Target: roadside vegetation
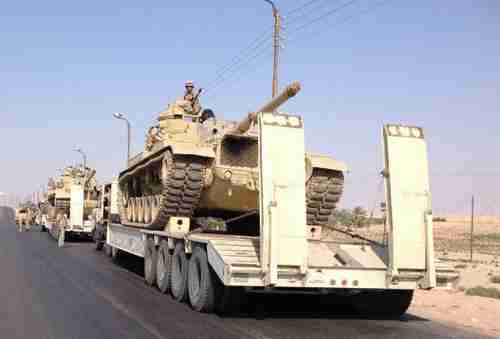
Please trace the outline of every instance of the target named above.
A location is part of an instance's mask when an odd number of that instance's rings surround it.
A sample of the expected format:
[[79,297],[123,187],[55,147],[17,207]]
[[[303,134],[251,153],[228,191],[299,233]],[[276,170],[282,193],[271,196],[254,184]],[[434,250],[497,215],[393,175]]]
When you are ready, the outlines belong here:
[[497,299],[500,299],[500,289],[495,288],[491,287],[492,288],[486,288],[481,286],[477,286],[477,287],[470,288],[465,291],[465,294],[471,296],[478,296]]
[[500,275],[494,275],[496,276],[491,276],[490,279],[491,283],[498,284],[500,284]]

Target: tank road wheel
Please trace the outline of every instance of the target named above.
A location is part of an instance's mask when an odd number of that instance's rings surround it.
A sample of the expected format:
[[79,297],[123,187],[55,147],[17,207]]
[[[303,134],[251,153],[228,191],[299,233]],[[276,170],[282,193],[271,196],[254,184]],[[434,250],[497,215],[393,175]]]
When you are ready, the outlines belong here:
[[144,197],[142,198],[143,200],[144,218],[144,222],[148,225],[151,221],[151,200],[149,195],[148,197]]
[[133,219],[135,223],[139,222],[139,210],[140,212],[139,203],[139,199],[141,198],[136,197],[132,199],[134,200],[133,216]]
[[364,315],[382,316],[389,317],[399,317],[405,314],[411,303],[413,296],[413,290],[386,290],[382,291],[368,291],[362,292],[352,297],[352,304],[356,311]]
[[204,248],[198,246],[194,248],[193,253],[189,261],[188,283],[189,299],[193,309],[199,312],[205,312],[209,313],[213,311],[215,303],[215,295],[216,285],[218,277],[217,277],[210,267],[206,251]]
[[184,245],[180,240],[175,246],[175,247],[172,259],[171,286],[171,293],[175,300],[182,302],[186,300],[188,295],[188,288],[187,284],[188,272],[188,265],[189,261],[185,252]]
[[158,250],[157,261],[157,285],[159,289],[162,293],[166,293],[170,292],[171,284],[172,260],[172,255],[169,249],[167,240],[161,240],[160,245]]
[[[139,227],[154,229],[163,229],[171,216],[186,217],[191,217],[198,206],[203,186],[203,170],[205,166],[206,159],[200,157],[183,155],[173,155],[168,149],[161,158],[150,159],[150,163],[146,162],[140,165],[147,167],[155,167],[160,166],[161,191],[159,195],[151,197],[131,197],[127,201],[119,200],[119,207],[122,223],[140,223]],[[123,196],[137,195],[131,182],[138,181],[142,172],[136,168],[131,168],[120,176],[120,191]],[[151,204],[147,204],[148,198]],[[151,212],[147,212],[149,206]]]
[[137,200],[137,222],[142,223],[146,222],[145,221],[145,214],[144,197],[138,197]]
[[127,220],[132,221],[134,220],[134,198],[129,198],[127,206]]
[[145,280],[149,286],[153,286],[156,281],[157,256],[157,250],[154,243],[154,240],[151,236],[146,239],[145,245],[144,268]]
[[151,219],[152,221],[156,220],[160,211],[161,203],[161,195],[150,196],[151,208]]
[[330,218],[333,214],[337,204],[341,197],[343,191],[344,179],[343,173],[338,171],[314,168],[310,179],[306,184],[307,220],[307,225],[324,225],[329,223]]

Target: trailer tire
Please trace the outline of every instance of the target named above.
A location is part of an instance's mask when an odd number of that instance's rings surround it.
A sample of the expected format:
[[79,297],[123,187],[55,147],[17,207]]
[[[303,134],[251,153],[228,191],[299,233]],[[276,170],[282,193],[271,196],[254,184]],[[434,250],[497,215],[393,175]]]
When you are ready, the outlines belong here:
[[176,243],[174,251],[172,258],[171,285],[171,293],[175,300],[182,302],[187,300],[188,294],[188,288],[187,284],[188,276],[188,267],[189,261],[185,252],[184,245],[181,241]]
[[157,256],[157,285],[159,289],[162,293],[169,293],[171,288],[171,283],[172,261],[172,255],[168,246],[167,240],[161,240]]
[[157,264],[157,258],[158,252],[155,245],[154,240],[151,236],[146,239],[145,245],[144,268],[144,273],[146,282],[149,286],[153,286],[156,282]]
[[213,311],[215,303],[215,290],[218,277],[214,273],[209,264],[206,250],[202,247],[198,246],[194,248],[193,253],[189,261],[188,282],[189,299],[192,307],[195,311],[209,313]]
[[371,291],[361,292],[360,294],[353,296],[352,303],[353,306],[356,311],[364,315],[380,316],[387,317],[400,317],[405,314],[411,303],[414,291],[412,290],[386,290],[382,291]]
[[120,254],[120,250],[119,249],[115,247],[111,247],[111,257],[114,262],[117,262],[119,259]]
[[106,244],[104,246],[104,251],[106,255],[106,256],[111,257],[112,255],[112,247],[110,245]]

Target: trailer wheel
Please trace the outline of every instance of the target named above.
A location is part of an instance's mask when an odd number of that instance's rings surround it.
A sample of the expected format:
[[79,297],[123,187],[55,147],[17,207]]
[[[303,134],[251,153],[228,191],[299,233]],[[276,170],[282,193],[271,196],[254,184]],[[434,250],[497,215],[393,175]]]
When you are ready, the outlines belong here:
[[360,294],[353,296],[352,304],[356,311],[362,314],[378,316],[393,317],[399,317],[405,314],[411,303],[413,296],[413,290],[385,290],[383,291],[371,291],[361,292]]
[[184,249],[184,245],[181,241],[176,243],[172,259],[171,286],[171,293],[175,300],[182,302],[187,299],[188,291],[187,283],[188,269],[188,259]]
[[106,255],[106,256],[111,257],[112,255],[112,247],[110,245],[106,244],[104,246],[104,251]]
[[114,262],[118,261],[118,259],[120,255],[120,251],[119,249],[115,247],[111,247],[111,257]]
[[145,245],[144,268],[145,280],[149,286],[153,286],[156,281],[157,256],[158,253],[152,237],[147,237]]
[[169,249],[167,240],[161,240],[160,245],[158,250],[157,261],[157,285],[159,289],[162,293],[166,293],[170,292],[171,284],[172,260],[172,255]]
[[189,298],[192,308],[199,312],[205,312],[209,313],[213,311],[215,302],[215,287],[217,277],[210,267],[206,251],[204,248],[197,246],[193,251],[193,253],[189,261],[188,282]]

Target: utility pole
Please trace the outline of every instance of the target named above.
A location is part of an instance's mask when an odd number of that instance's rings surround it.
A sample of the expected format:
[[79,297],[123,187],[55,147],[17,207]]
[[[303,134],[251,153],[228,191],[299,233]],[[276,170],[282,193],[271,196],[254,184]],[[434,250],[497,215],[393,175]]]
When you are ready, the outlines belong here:
[[472,196],[471,203],[471,220],[470,239],[470,259],[471,263],[473,259],[473,247],[474,229],[474,217],[475,201],[474,196]]
[[281,34],[281,18],[278,10],[276,6],[273,1],[269,0],[264,0],[270,4],[271,4],[274,20],[273,46],[274,51],[273,52],[274,56],[273,61],[273,69],[272,92],[272,98],[276,97],[278,90],[278,79],[279,57],[280,46]]

